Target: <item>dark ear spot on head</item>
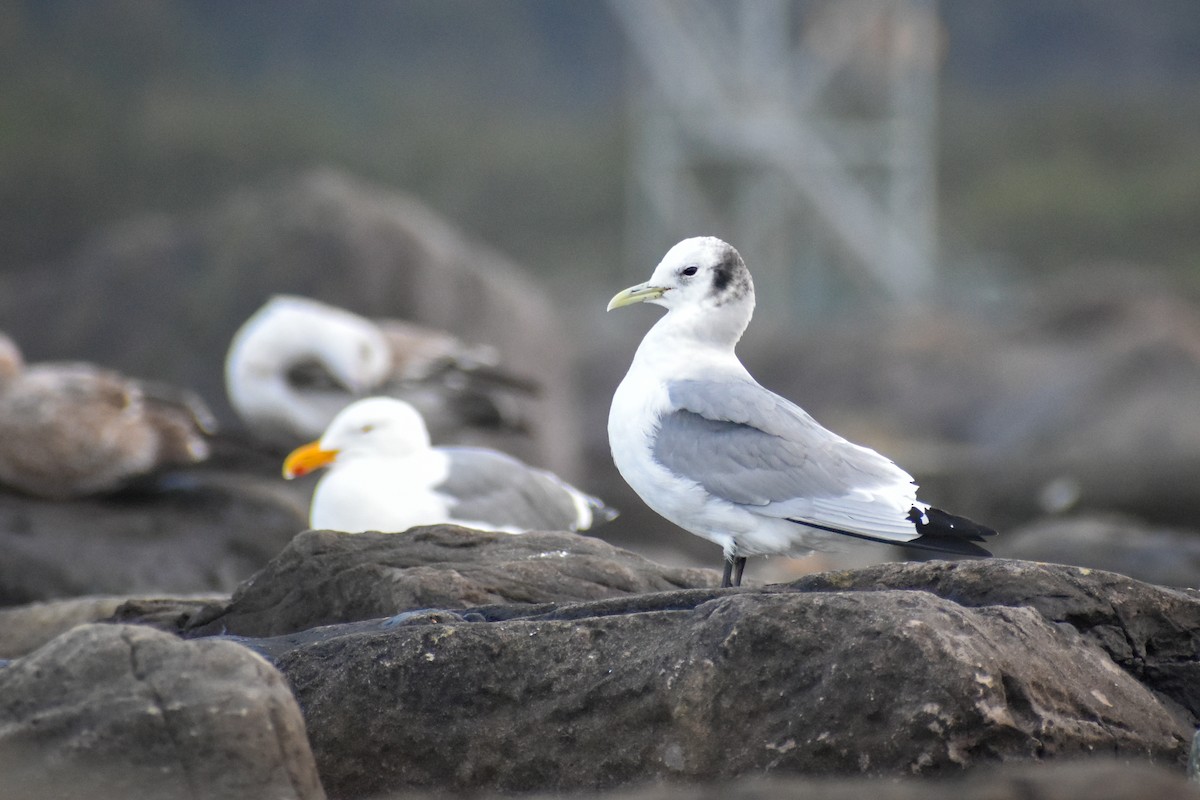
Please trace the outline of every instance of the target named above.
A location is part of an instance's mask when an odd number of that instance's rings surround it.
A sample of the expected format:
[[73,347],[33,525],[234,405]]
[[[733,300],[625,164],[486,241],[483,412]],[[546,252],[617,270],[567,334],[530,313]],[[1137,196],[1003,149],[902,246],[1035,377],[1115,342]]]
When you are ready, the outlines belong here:
[[734,248],[726,245],[719,260],[715,266],[713,272],[712,288],[715,294],[723,293],[733,280],[742,266],[740,256]]
[[715,293],[720,293],[724,291],[732,279],[733,273],[733,264],[728,257],[717,264],[714,269],[712,286]]
[[712,270],[711,294],[719,304],[738,299],[745,295],[750,289],[749,275],[740,254],[731,246],[726,245]]

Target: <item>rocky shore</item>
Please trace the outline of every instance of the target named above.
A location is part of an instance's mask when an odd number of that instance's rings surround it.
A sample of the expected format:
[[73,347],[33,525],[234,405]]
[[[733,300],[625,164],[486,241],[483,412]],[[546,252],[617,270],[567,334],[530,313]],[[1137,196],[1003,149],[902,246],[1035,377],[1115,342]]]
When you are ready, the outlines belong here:
[[1095,797],[1196,797],[1183,775],[1192,736],[1200,720],[1200,594],[1084,568],[1003,559],[901,563],[807,576],[791,583],[720,590],[716,571],[664,567],[598,540],[566,533],[490,534],[446,526],[391,535],[305,531],[230,595],[45,602],[0,610],[0,726],[0,796],[8,797],[301,798],[419,798],[524,793],[534,796],[685,797]]

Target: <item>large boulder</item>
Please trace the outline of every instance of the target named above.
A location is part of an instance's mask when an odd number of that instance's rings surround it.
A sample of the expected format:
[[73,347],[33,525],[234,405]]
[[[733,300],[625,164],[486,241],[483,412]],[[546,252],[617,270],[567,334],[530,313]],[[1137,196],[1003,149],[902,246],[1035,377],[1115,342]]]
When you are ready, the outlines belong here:
[[534,428],[532,439],[512,441],[516,455],[576,482],[581,481],[571,341],[543,288],[510,260],[466,235],[412,196],[374,186],[329,168],[315,170],[237,191],[208,208],[172,216],[144,216],[103,231],[63,263],[0,278],[0,319],[31,360],[86,359],[141,377],[163,380],[198,391],[225,424],[237,424],[224,392],[223,361],[235,330],[274,293],[306,295],[369,317],[398,317],[447,330],[465,341],[493,345],[507,366],[540,382],[543,391],[522,409]]
[[39,650],[0,669],[0,795],[7,800],[124,800],[135,797],[146,800],[263,800],[317,800],[324,797],[297,704],[276,669],[245,648],[223,641],[183,642],[170,635],[137,626],[84,625],[58,637]]
[[302,532],[272,561],[238,588],[229,604],[188,619],[189,635],[223,633],[257,637],[281,635],[321,625],[390,616],[402,611],[427,608],[455,609],[494,604],[532,604],[589,600],[717,584],[720,576],[714,571],[665,567],[591,537],[568,533],[537,532],[520,535],[484,532],[447,525],[416,528],[404,533],[349,534],[315,530]]
[[574,792],[657,780],[707,782],[766,772],[812,775],[952,775],[981,764],[1107,754],[1182,767],[1196,722],[1195,672],[1200,601],[1194,596],[1088,570],[997,561],[907,564],[816,577],[785,586],[730,590],[702,589],[518,609],[511,606],[403,614],[381,621],[329,627],[250,644],[270,653],[299,698],[324,784],[333,797],[348,798],[404,789]]
[[276,480],[202,469],[172,476],[173,484],[129,491],[115,496],[64,501],[46,501],[0,490],[0,606],[85,595],[103,594],[229,592],[266,563],[306,525],[307,507]]
[[1143,584],[1124,575],[1084,568],[1003,559],[893,563],[858,570],[812,575],[789,584],[790,591],[871,591],[910,590],[927,591],[965,607],[985,609],[994,607],[1031,608],[1052,625],[1069,626],[1107,653],[1112,662],[1152,690],[1192,728],[1200,727],[1200,592]]

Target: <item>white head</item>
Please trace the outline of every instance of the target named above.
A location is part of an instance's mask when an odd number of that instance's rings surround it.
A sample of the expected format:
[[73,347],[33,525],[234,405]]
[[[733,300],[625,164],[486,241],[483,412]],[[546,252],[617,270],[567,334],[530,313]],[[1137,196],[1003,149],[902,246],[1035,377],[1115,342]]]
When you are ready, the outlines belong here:
[[667,308],[670,316],[680,317],[673,324],[690,327],[698,338],[737,341],[751,318],[755,301],[753,283],[744,261],[735,248],[716,237],[697,237],[682,240],[667,252],[647,282],[629,288],[614,296],[608,306],[608,310],[636,303],[647,302]]
[[359,458],[402,458],[428,450],[432,444],[423,418],[409,403],[390,397],[371,397],[352,403],[337,414],[320,440],[297,448],[285,460],[283,472],[286,478],[298,477],[328,464]]

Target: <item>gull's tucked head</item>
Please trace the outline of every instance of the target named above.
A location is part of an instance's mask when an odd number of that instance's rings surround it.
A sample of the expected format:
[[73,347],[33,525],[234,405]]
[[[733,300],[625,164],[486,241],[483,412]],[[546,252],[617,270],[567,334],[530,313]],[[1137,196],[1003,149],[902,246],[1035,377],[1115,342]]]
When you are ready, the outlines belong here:
[[715,308],[730,304],[753,303],[754,291],[750,275],[743,259],[734,247],[716,237],[696,237],[683,240],[670,249],[660,262],[647,282],[629,288],[614,296],[608,306],[608,310],[645,301],[671,310],[682,307]]
[[227,369],[232,375],[244,372],[282,377],[294,366],[314,361],[321,365],[331,377],[352,393],[360,393],[375,387],[386,378],[391,368],[392,355],[385,337],[372,322],[348,311],[303,297],[280,295],[274,297],[246,322],[235,337],[228,356]]
[[429,434],[423,418],[409,403],[390,397],[371,397],[352,403],[336,415],[320,440],[297,448],[285,460],[283,472],[285,478],[295,478],[337,461],[345,461],[357,458],[403,458],[429,449],[431,445]]

